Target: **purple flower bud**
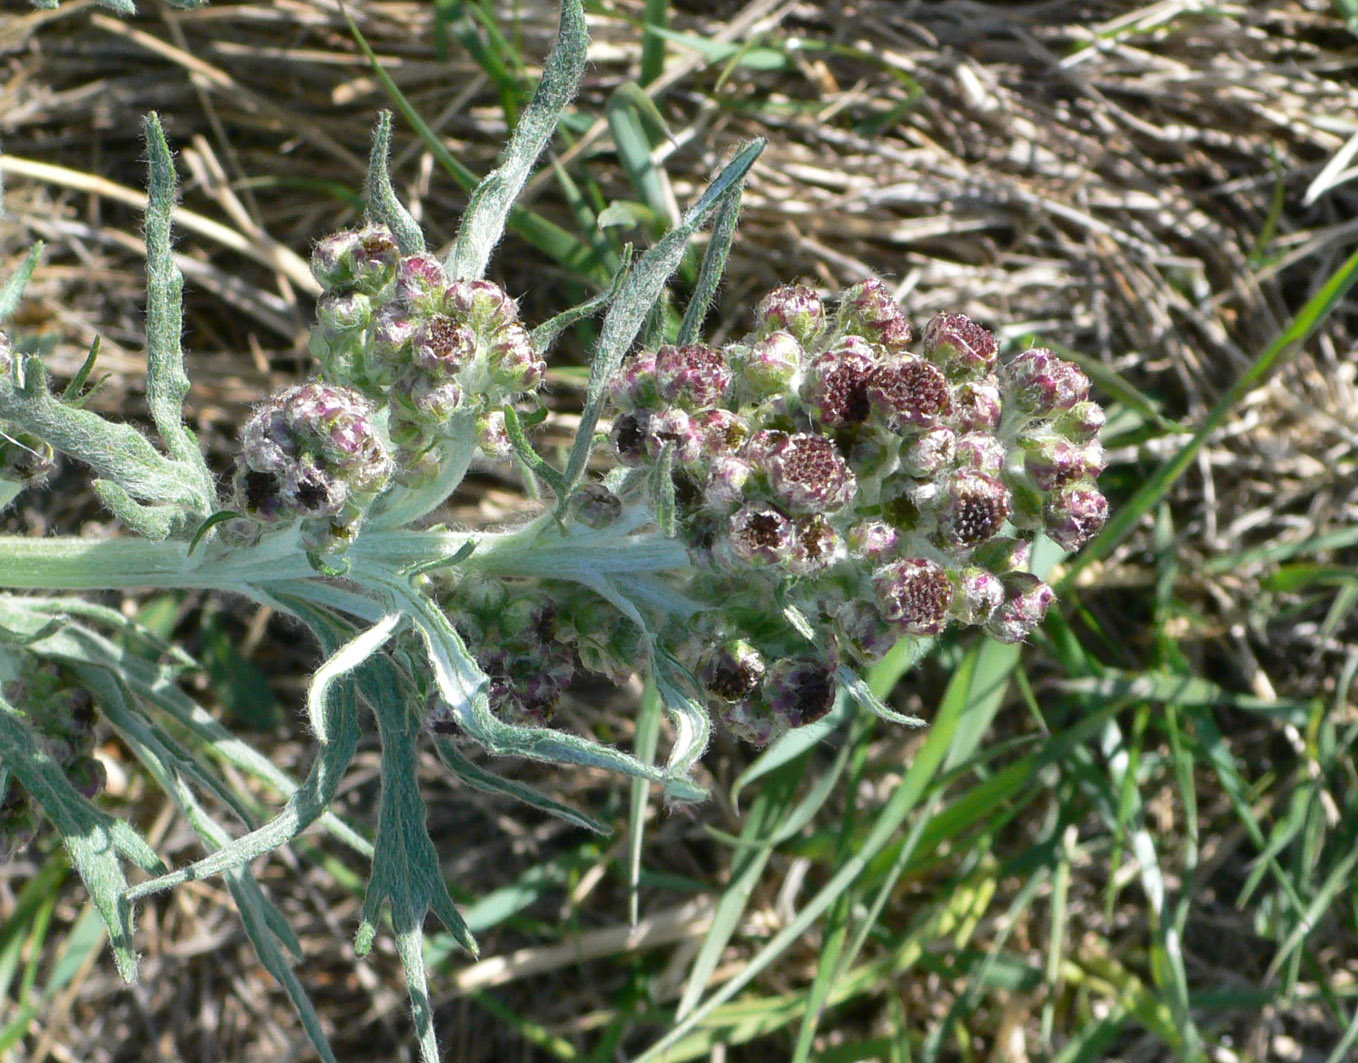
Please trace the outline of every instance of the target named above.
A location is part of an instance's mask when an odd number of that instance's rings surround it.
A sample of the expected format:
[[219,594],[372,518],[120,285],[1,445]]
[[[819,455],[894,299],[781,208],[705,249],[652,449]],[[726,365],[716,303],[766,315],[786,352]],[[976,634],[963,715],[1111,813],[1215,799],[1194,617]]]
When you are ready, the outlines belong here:
[[1055,430],[1075,442],[1093,440],[1099,435],[1106,423],[1106,416],[1101,406],[1094,402],[1086,400],[1077,403],[1058,417],[1053,424]]
[[851,287],[842,294],[839,306],[840,323],[845,332],[861,336],[894,352],[902,351],[911,343],[912,335],[910,327],[889,288],[879,278],[870,278]]
[[808,575],[822,571],[832,565],[840,557],[842,541],[838,533],[826,518],[819,513],[796,518],[794,522],[796,534],[794,545],[788,561],[789,570],[798,575]]
[[621,514],[622,504],[617,495],[601,484],[594,483],[584,485],[572,494],[569,503],[569,510],[575,520],[591,528],[600,529],[612,524]]
[[962,623],[968,625],[978,625],[986,621],[1004,601],[1005,593],[1000,577],[982,567],[970,566],[953,575],[954,594],[952,606],[953,615]]
[[492,377],[496,382],[513,391],[524,392],[535,390],[541,383],[546,373],[546,363],[534,347],[529,332],[519,324],[510,324],[502,327],[495,335],[488,357],[488,366]]
[[765,295],[755,310],[756,328],[760,336],[766,337],[777,332],[787,333],[800,344],[811,345],[825,329],[825,309],[820,297],[811,289],[803,285],[791,285],[777,288]]
[[350,285],[353,275],[353,257],[360,244],[359,233],[352,231],[341,231],[322,238],[313,248],[310,264],[312,274],[324,290],[329,291]]
[[1065,550],[1072,552],[1080,548],[1099,531],[1107,520],[1109,509],[1107,499],[1089,482],[1080,482],[1065,486],[1048,498],[1043,513],[1044,528],[1048,536]]
[[1026,572],[1013,572],[1002,577],[1005,594],[1004,600],[982,627],[990,637],[1002,643],[1015,644],[1021,642],[1041,624],[1055,598],[1053,590],[1033,574]]
[[935,563],[925,559],[909,559],[886,565],[873,574],[872,581],[877,603],[884,617],[907,634],[923,636],[939,634],[947,625],[953,597],[952,585],[945,570]]
[[709,648],[699,660],[696,674],[705,691],[715,697],[728,702],[740,701],[754,694],[765,674],[766,666],[763,657],[750,643],[742,640],[732,640]]
[[888,652],[898,639],[899,631],[889,624],[878,608],[872,602],[855,599],[844,603],[836,611],[833,618],[833,629],[838,643],[861,665],[873,665]]
[[941,367],[951,379],[964,379],[985,376],[994,370],[998,356],[998,344],[994,335],[966,316],[958,313],[943,312],[934,316],[925,327],[923,335],[923,347],[926,357]]
[[875,562],[889,558],[895,554],[901,543],[901,537],[899,531],[884,521],[872,520],[855,525],[848,530],[846,540],[848,550],[853,556],[866,561]]
[[791,556],[796,543],[795,528],[791,520],[778,510],[764,503],[754,502],[744,506],[732,516],[723,546],[735,562],[752,565],[776,564],[785,563]]
[[455,375],[468,364],[475,355],[477,346],[476,336],[471,328],[446,315],[438,314],[429,317],[419,322],[412,335],[414,361],[416,365],[440,378],[447,378]]
[[685,465],[696,461],[703,455],[703,436],[691,417],[681,408],[673,407],[653,414],[647,419],[644,444],[647,455],[653,460],[658,459],[666,446],[671,446],[672,459],[675,465]]
[[959,470],[951,479],[941,498],[941,511],[939,515],[939,536],[944,543],[957,547],[973,547],[995,536],[1009,515],[1011,507],[1010,492],[1001,481],[991,476],[970,470]]
[[952,429],[947,427],[939,427],[918,434],[902,444],[900,455],[902,472],[910,476],[922,479],[931,479],[939,474],[953,462],[956,443],[956,436]]
[[1027,571],[1031,565],[1032,544],[1030,540],[1013,538],[996,538],[987,542],[977,549],[973,556],[974,562],[990,571],[1000,574],[1016,571]]
[[1002,414],[1002,399],[1000,390],[992,384],[981,382],[968,382],[955,387],[952,392],[952,412],[951,423],[961,433],[994,433],[1000,426]]
[[391,233],[383,226],[370,226],[357,231],[347,231],[334,234],[321,240],[313,250],[311,265],[313,274],[324,289],[328,291],[344,288],[354,288],[369,294],[377,294],[391,281],[400,252]]
[[1103,448],[1097,440],[1077,445],[1059,436],[1023,441],[1025,453],[1025,470],[1034,484],[1042,491],[1052,491],[1066,484],[1081,480],[1093,480],[1102,472],[1106,464]]
[[951,398],[946,379],[941,370],[932,364],[919,359],[907,358],[879,366],[873,371],[868,381],[867,394],[873,408],[890,430],[898,432],[913,428],[932,428],[951,411]]
[[833,706],[837,691],[834,664],[812,657],[779,658],[769,667],[762,684],[762,697],[776,721],[783,721],[787,727],[793,728],[807,725],[824,717]]
[[691,411],[713,406],[722,401],[732,382],[732,372],[719,350],[700,343],[681,346],[662,346],[655,356],[655,378],[660,397],[667,402],[674,402]]
[[1090,383],[1086,375],[1073,363],[1060,359],[1049,350],[1042,348],[1035,348],[1024,352],[1003,368],[1001,376],[1007,398],[1022,412],[1032,417],[1046,417],[1059,412],[1069,410],[1088,399]]
[[848,503],[856,493],[856,481],[834,444],[827,436],[798,434],[786,437],[770,448],[765,466],[771,488],[778,500],[793,512],[817,512],[838,510]]
[[406,256],[400,260],[397,266],[395,296],[401,301],[415,307],[435,307],[442,299],[450,281],[441,262],[436,256],[424,252]]
[[704,411],[693,418],[693,424],[701,435],[704,455],[711,458],[723,455],[733,455],[741,449],[751,434],[750,426],[745,418],[729,410],[719,408]]
[[774,331],[752,345],[736,348],[732,354],[742,382],[757,401],[766,397],[785,393],[792,387],[801,369],[804,350],[790,331]]
[[655,375],[656,352],[642,349],[635,352],[624,362],[612,384],[612,395],[614,403],[623,410],[658,406],[660,399]]
[[645,411],[629,411],[619,415],[614,421],[611,433],[612,441],[622,464],[631,467],[642,465],[646,458],[646,443],[650,421],[653,415]]
[[741,449],[740,456],[756,468],[765,468],[775,450],[785,445],[790,436],[788,433],[775,429],[760,429],[752,434]]
[[869,415],[868,383],[876,365],[871,346],[858,336],[848,336],[813,362],[805,390],[805,399],[819,423],[828,428],[846,428],[863,423]]
[[719,511],[728,511],[741,505],[745,499],[745,488],[754,472],[752,466],[742,458],[730,455],[720,455],[711,461],[703,494],[704,503],[710,508]]
[[773,716],[767,704],[761,698],[753,697],[719,706],[720,718],[727,728],[738,738],[757,748],[763,748],[786,731],[786,724]]
[[993,477],[999,477],[1005,469],[1008,454],[1003,444],[995,437],[987,433],[972,432],[960,437],[956,443],[954,461],[957,467],[971,469]]
[[443,305],[448,312],[467,319],[480,334],[492,334],[507,325],[517,323],[517,305],[499,285],[487,280],[459,280],[451,283],[444,291]]
[[337,291],[322,296],[317,304],[316,313],[318,325],[333,335],[359,330],[367,326],[371,318],[371,301],[368,296],[359,292]]
[[384,304],[374,317],[371,338],[371,347],[381,360],[390,362],[398,359],[398,353],[411,343],[423,323],[421,319],[413,315],[408,308],[396,303]]
[[428,426],[441,425],[464,405],[464,390],[457,381],[452,380],[436,383],[421,380],[415,383],[408,394],[408,400],[420,425]]
[[507,429],[505,416],[503,410],[493,408],[477,418],[478,444],[483,453],[492,458],[499,459],[507,459],[515,452]]

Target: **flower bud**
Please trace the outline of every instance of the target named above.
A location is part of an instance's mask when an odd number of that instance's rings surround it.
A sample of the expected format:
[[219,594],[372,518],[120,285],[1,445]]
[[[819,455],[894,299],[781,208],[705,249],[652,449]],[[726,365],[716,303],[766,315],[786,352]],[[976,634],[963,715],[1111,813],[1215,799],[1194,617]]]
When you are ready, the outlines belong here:
[[812,657],[784,657],[773,663],[768,669],[762,683],[762,698],[775,720],[781,722],[783,729],[799,727],[812,723],[824,717],[833,706],[837,691],[834,664]]
[[1033,574],[1026,572],[1013,572],[1002,577],[1005,594],[1004,600],[982,627],[990,637],[1004,643],[1013,644],[1021,642],[1040,625],[1055,598],[1053,590]]
[[1090,386],[1087,376],[1073,363],[1060,359],[1049,350],[1042,348],[1035,348],[1024,352],[1003,368],[1001,376],[1007,398],[1015,404],[1019,410],[1032,417],[1046,417],[1062,411],[1066,411],[1087,400]]
[[957,437],[952,429],[947,427],[937,427],[914,436],[902,445],[900,453],[901,470],[907,475],[922,479],[931,479],[938,475],[953,462]]
[[394,276],[399,256],[399,250],[389,230],[382,226],[369,226],[360,230],[336,233],[319,241],[312,252],[311,271],[324,290],[355,289],[370,295],[377,295],[388,285]]
[[871,665],[880,660],[891,648],[899,638],[899,631],[889,624],[874,603],[854,598],[842,604],[836,611],[833,618],[833,630],[839,645],[845,650],[861,665]]
[[893,556],[900,546],[901,538],[899,531],[884,521],[872,520],[855,525],[849,529],[846,538],[846,544],[849,552],[855,557],[865,561],[876,562]]
[[478,439],[478,446],[487,457],[503,460],[513,456],[514,448],[507,429],[505,414],[501,409],[492,409],[478,417],[476,426]]
[[456,412],[463,407],[465,394],[461,385],[455,379],[437,383],[422,380],[415,383],[406,397],[418,423],[424,427],[441,426]]
[[804,434],[785,436],[770,448],[764,463],[770,486],[780,503],[793,512],[817,512],[838,510],[849,502],[856,491],[856,483],[852,474],[832,441],[826,436]]
[[994,477],[970,470],[960,470],[953,475],[940,499],[939,536],[945,544],[957,547],[973,547],[995,536],[1011,512],[1011,494],[1002,482]]
[[953,575],[954,594],[951,613],[964,625],[978,625],[984,623],[1005,600],[1004,588],[1000,577],[982,567],[970,566]]
[[397,266],[395,293],[397,299],[410,306],[422,309],[433,309],[442,302],[449,280],[441,261],[434,255],[421,252],[401,258]]
[[811,288],[798,284],[776,288],[763,297],[755,310],[756,330],[761,337],[767,337],[774,333],[781,332],[788,334],[799,344],[810,346],[825,329],[825,309],[822,300]]
[[1000,426],[1002,415],[1002,399],[1000,390],[992,384],[981,382],[968,382],[955,387],[952,392],[952,413],[951,422],[959,433],[994,433]]
[[870,278],[849,288],[842,294],[839,306],[839,316],[841,327],[845,332],[863,337],[891,351],[902,351],[911,343],[912,333],[908,323],[886,284],[878,278]]
[[1005,448],[996,437],[987,433],[971,432],[960,437],[955,445],[954,462],[957,467],[974,470],[992,477],[999,477],[1005,469],[1007,458],[1007,453]]
[[316,309],[317,323],[324,330],[333,335],[356,331],[365,328],[371,319],[372,304],[369,296],[359,292],[337,291],[326,294],[318,300]]
[[731,455],[721,455],[711,461],[703,494],[704,505],[718,511],[729,511],[741,505],[745,499],[746,486],[754,473],[753,467],[744,459]]
[[741,449],[751,434],[749,423],[740,415],[725,409],[718,408],[703,411],[693,418],[694,428],[701,434],[703,454],[709,458],[734,454]]
[[925,327],[922,339],[925,356],[943,369],[950,379],[957,380],[982,377],[994,370],[998,356],[998,344],[994,335],[966,316],[958,313],[943,312],[934,316]]
[[1107,519],[1109,508],[1106,498],[1089,482],[1077,482],[1063,487],[1047,499],[1043,512],[1043,524],[1047,535],[1062,548],[1071,552],[1079,549],[1102,528]]
[[1106,416],[1101,406],[1094,402],[1086,400],[1075,404],[1056,419],[1052,427],[1059,433],[1076,442],[1093,440],[1099,435],[1106,423]]
[[625,360],[611,386],[613,401],[620,408],[624,410],[657,406],[661,403],[655,376],[656,352],[642,349],[635,352]]
[[800,373],[804,351],[791,331],[772,331],[753,345],[737,347],[730,351],[741,380],[756,402],[767,397],[785,393],[792,388]]
[[937,563],[924,559],[909,559],[886,565],[873,574],[872,581],[877,603],[884,617],[907,634],[923,636],[939,634],[946,626],[953,597],[953,588],[946,572]]
[[976,564],[994,573],[1002,574],[1014,571],[1027,571],[1031,565],[1032,544],[1028,539],[1006,538],[995,538],[981,545],[974,553],[972,559]]
[[786,727],[782,720],[775,718],[766,703],[758,697],[751,697],[740,701],[723,704],[718,709],[722,722],[736,737],[759,749],[764,747],[785,732]]
[[875,368],[868,379],[867,394],[872,407],[888,428],[896,432],[914,428],[930,429],[951,411],[951,398],[946,379],[940,369],[928,362],[913,358],[905,358]]
[[529,332],[519,324],[508,324],[499,329],[495,336],[488,355],[488,367],[493,379],[502,386],[514,392],[525,392],[534,390],[541,384],[546,372],[546,364],[534,347]]
[[694,343],[681,346],[666,345],[660,348],[655,357],[655,376],[658,392],[663,401],[676,403],[688,411],[705,409],[721,402],[730,387],[733,375],[721,352],[705,344]]
[[685,411],[678,407],[672,407],[651,415],[647,420],[644,440],[645,452],[653,460],[658,459],[666,446],[671,446],[672,460],[676,466],[696,462],[703,454],[703,437],[699,428]]
[[804,398],[818,422],[826,428],[847,428],[866,421],[871,408],[868,397],[869,380],[876,366],[871,346],[859,337],[848,336],[813,362],[804,390]]
[[601,529],[613,523],[621,513],[622,504],[617,495],[601,484],[594,483],[584,485],[572,494],[568,506],[570,513],[578,522],[595,529]]
[[491,335],[503,327],[517,322],[517,305],[500,286],[489,280],[456,280],[444,290],[443,305],[446,311],[464,319],[481,335]]

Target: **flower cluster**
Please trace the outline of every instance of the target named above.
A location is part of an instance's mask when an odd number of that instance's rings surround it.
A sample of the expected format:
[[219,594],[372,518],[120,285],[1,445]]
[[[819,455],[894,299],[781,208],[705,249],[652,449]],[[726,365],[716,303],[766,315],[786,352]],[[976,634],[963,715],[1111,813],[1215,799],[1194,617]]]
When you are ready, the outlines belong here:
[[310,345],[321,366],[320,379],[269,398],[246,425],[234,483],[237,510],[261,524],[301,518],[307,547],[325,553],[341,552],[355,536],[364,510],[392,479],[413,485],[438,474],[438,445],[464,414],[480,427],[483,449],[501,458],[508,453],[501,407],[534,392],[542,382],[546,364],[518,317],[515,302],[498,286],[486,280],[452,280],[437,257],[424,253],[403,255],[386,227],[371,226],[326,237],[315,247],[310,265],[323,290]]
[[[99,793],[105,785],[105,772],[100,762],[92,757],[96,711],[92,696],[57,665],[28,654],[13,656],[0,656],[0,690],[8,703],[18,709],[39,738],[44,753],[60,768],[75,789],[87,798]],[[39,826],[39,816],[25,793],[11,776],[0,785],[0,862],[5,860],[32,840]]]
[[[54,467],[54,452],[51,445],[32,433],[0,420],[0,482],[6,481],[24,486],[31,486],[43,483]],[[10,337],[0,330],[0,378],[12,374],[15,370],[16,359]]]
[[641,351],[626,363],[614,387],[613,443],[623,464],[642,469],[670,468],[677,526],[699,571],[689,592],[711,607],[677,635],[681,655],[736,732],[760,744],[829,710],[840,665],[861,668],[877,660],[901,636],[935,636],[953,622],[979,626],[999,641],[1020,642],[1040,623],[1052,599],[1052,590],[1027,571],[1031,536],[1040,529],[1066,549],[1075,550],[1102,526],[1108,505],[1094,484],[1105,463],[1097,438],[1103,411],[1088,399],[1089,381],[1077,367],[1045,350],[1029,350],[1001,367],[996,337],[962,314],[942,313],[928,322],[919,341],[883,283],[872,279],[848,289],[833,312],[806,286],[780,287],[760,301],[755,331],[723,349],[696,343]]

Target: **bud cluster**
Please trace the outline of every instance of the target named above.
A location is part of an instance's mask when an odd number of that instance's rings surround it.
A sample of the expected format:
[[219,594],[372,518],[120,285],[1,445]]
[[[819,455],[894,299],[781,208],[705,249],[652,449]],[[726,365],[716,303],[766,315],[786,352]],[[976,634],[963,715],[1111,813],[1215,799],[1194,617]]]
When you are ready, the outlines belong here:
[[412,484],[437,473],[432,455],[456,413],[475,418],[485,451],[495,457],[509,456],[502,407],[537,390],[545,373],[545,363],[518,317],[515,303],[498,285],[486,280],[451,280],[440,260],[426,253],[402,255],[391,232],[381,225],[333,234],[316,244],[311,261],[312,272],[323,288],[310,345],[321,366],[320,379],[272,397],[255,412],[245,429],[235,477],[236,508],[257,523],[269,524],[301,517],[308,546],[321,552],[341,552],[353,538],[364,510],[393,477]]
[[[4,676],[0,688],[6,701],[19,710],[38,737],[44,752],[55,762],[78,792],[90,799],[105,787],[105,774],[101,763],[90,755],[94,746],[95,703],[89,693],[54,663],[26,654],[16,658],[6,655],[0,662]],[[8,775],[0,792],[0,863],[28,844],[36,834],[40,822],[35,809],[12,775]],[[0,770],[5,765],[0,754]]]
[[[0,420],[0,482],[6,481],[24,486],[35,486],[46,480],[54,467],[54,450],[49,444],[32,433]],[[11,375],[16,371],[17,358],[10,337],[0,329],[0,377]]]
[[[681,655],[737,733],[761,744],[830,710],[839,665],[871,665],[901,636],[936,636],[953,622],[981,627],[999,641],[1020,642],[1042,621],[1053,592],[1027,570],[1031,536],[1041,529],[1067,550],[1075,550],[1102,526],[1108,505],[1094,483],[1105,462],[1097,437],[1103,413],[1088,397],[1089,381],[1077,367],[1045,350],[1030,350],[1001,367],[995,336],[962,314],[941,313],[927,323],[918,341],[886,286],[871,279],[847,290],[833,310],[803,285],[776,289],[759,302],[754,332],[722,348],[693,344],[641,351],[625,364],[614,386],[613,442],[622,463],[644,470],[670,464],[677,526],[700,573],[690,592],[712,608],[676,637]],[[655,476],[638,474],[632,483],[654,483]]]
[[481,416],[540,387],[546,365],[518,317],[516,304],[498,285],[486,280],[451,280],[439,259],[425,252],[402,256],[389,230],[377,225],[360,230],[337,233],[319,242],[312,255],[312,271],[325,290],[317,306],[318,324],[312,335],[312,349],[327,380],[352,386],[389,407],[389,431],[396,445],[417,454],[435,440],[450,417],[462,409]]

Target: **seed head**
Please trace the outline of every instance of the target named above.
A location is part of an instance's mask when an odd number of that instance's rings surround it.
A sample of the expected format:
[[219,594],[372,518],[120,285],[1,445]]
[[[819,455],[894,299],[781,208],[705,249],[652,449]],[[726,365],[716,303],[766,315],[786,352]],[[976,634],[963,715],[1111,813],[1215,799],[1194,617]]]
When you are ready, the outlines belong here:
[[873,574],[872,581],[877,604],[884,617],[907,634],[921,636],[938,634],[945,628],[953,598],[953,587],[944,569],[934,562],[924,559],[909,559],[886,565]]
[[992,476],[970,470],[960,470],[954,474],[940,498],[939,533],[941,539],[946,545],[968,548],[982,543],[996,535],[1008,517],[1011,509],[1011,497],[1009,491],[1001,481]]
[[769,448],[764,464],[772,491],[780,503],[790,511],[807,513],[839,510],[851,500],[856,490],[854,477],[835,445],[828,437],[808,434],[796,434],[782,438]]
[[834,665],[824,660],[812,657],[786,657],[778,660],[769,667],[762,684],[762,699],[767,705],[774,719],[782,725],[781,729],[804,726],[824,717],[833,706],[837,690]]
[[868,379],[867,394],[873,408],[891,430],[898,432],[909,429],[927,429],[933,427],[951,411],[951,398],[946,379],[939,368],[928,362],[913,358],[904,358],[875,368]]
[[869,381],[876,366],[872,346],[858,336],[846,336],[834,347],[816,358],[808,375],[804,398],[819,423],[826,428],[847,428],[863,423],[869,415],[871,407],[868,396]]

